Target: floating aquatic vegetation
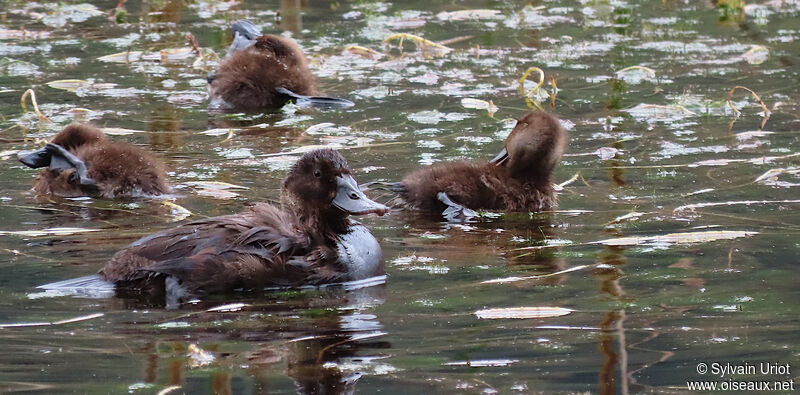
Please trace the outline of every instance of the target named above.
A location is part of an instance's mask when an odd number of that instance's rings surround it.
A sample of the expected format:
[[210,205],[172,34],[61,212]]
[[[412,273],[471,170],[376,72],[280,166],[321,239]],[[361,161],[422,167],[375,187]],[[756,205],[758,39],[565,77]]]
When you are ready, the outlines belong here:
[[209,352],[202,349],[195,344],[189,344],[187,352],[187,358],[189,359],[188,363],[190,368],[197,368],[206,366],[212,363],[216,359],[213,354]]
[[20,101],[23,113],[27,113],[26,99],[29,95],[36,114],[38,118],[41,122],[48,122],[52,123],[53,122],[49,119],[40,111],[36,97],[35,91],[32,89],[27,89],[23,94]]
[[92,80],[67,79],[65,80],[60,80],[52,81],[45,83],[50,87],[56,89],[65,90],[70,92],[74,92],[79,90],[86,91],[96,91],[115,88],[117,84],[111,83],[96,83]]
[[512,359],[487,359],[483,360],[477,360],[457,361],[445,363],[442,365],[449,366],[456,366],[479,367],[503,367],[508,366],[520,361]]
[[769,56],[769,50],[767,47],[760,45],[752,45],[750,49],[741,56],[746,61],[751,64],[757,65],[761,64],[766,61]]
[[734,120],[740,116],[741,111],[736,108],[733,104],[731,100],[734,93],[737,89],[741,89],[746,91],[752,95],[757,101],[763,110],[761,128],[763,128],[770,116],[770,112],[767,107],[762,100],[755,92],[748,88],[743,86],[734,86],[729,92],[727,99],[727,102],[729,106],[734,113],[735,117]]
[[489,9],[474,9],[470,10],[463,10],[447,12],[441,12],[436,15],[437,19],[444,21],[460,21],[467,20],[490,19],[497,19],[501,18],[501,11]]
[[614,73],[616,77],[629,84],[638,84],[644,81],[656,83],[657,82],[657,78],[655,70],[644,66],[637,65],[624,68]]
[[172,217],[173,221],[179,221],[184,219],[192,215],[191,211],[179,205],[174,203],[167,200],[165,200],[160,203],[164,206],[170,208],[170,214]]
[[474,313],[479,319],[537,319],[558,317],[568,315],[575,311],[571,309],[558,307],[513,307],[511,308],[500,308],[479,310]]
[[681,244],[702,243],[720,240],[726,240],[756,235],[760,232],[748,231],[723,231],[685,232],[651,236],[634,236],[601,240],[589,244],[600,244],[610,246],[628,246],[651,245],[668,245]]
[[345,48],[344,53],[356,55],[365,58],[375,60],[379,59],[385,56],[384,54],[375,50],[361,46],[355,45],[351,45]]
[[485,110],[487,111],[491,118],[499,109],[491,100],[487,102],[487,101],[479,99],[471,98],[463,98],[461,101],[461,105],[466,108]]
[[232,312],[239,311],[246,307],[251,305],[244,303],[232,303],[228,304],[222,305],[207,309],[206,312]]
[[104,134],[118,136],[129,135],[133,134],[146,133],[145,131],[124,128],[112,127],[101,128]]
[[9,328],[31,327],[46,326],[57,325],[61,325],[85,321],[105,316],[104,313],[94,313],[92,314],[86,315],[68,319],[58,321],[50,322],[24,322],[18,323],[0,324],[0,329]]
[[445,46],[415,35],[404,33],[397,33],[386,37],[383,41],[384,43],[388,43],[394,40],[399,40],[399,46],[402,50],[403,41],[407,39],[413,42],[421,52],[425,54],[442,55],[446,54],[452,51],[453,49]]
[[635,221],[647,213],[636,212],[632,212],[624,215],[619,216],[608,222],[604,225],[608,226],[625,222]]
[[[557,276],[572,272],[578,271],[593,267],[593,265],[581,265],[573,267],[567,269],[551,273],[540,275],[536,275],[520,277],[516,276],[483,281],[480,284],[502,284],[515,282],[529,280],[535,280]],[[517,250],[535,249],[533,248],[540,249],[544,247],[553,247],[551,246],[536,246],[532,247],[524,247]]]
[[104,62],[119,63],[129,63],[137,61],[142,57],[142,51],[125,51],[121,52],[102,56],[96,59]]
[[[550,79],[550,83],[552,87],[552,91],[548,93],[545,90],[541,89],[545,81],[545,73],[540,67],[528,67],[519,80],[519,93],[524,97],[529,108],[536,108],[542,110],[544,110],[539,102],[549,97],[551,100],[550,104],[553,108],[555,105],[555,99],[558,93],[558,89],[555,80],[551,75]],[[539,78],[535,86],[526,92],[525,89],[525,83],[532,72],[537,72],[539,77]]]
[[800,203],[800,200],[748,200],[744,201],[713,202],[689,204],[677,207],[672,211],[675,213],[679,213],[685,210],[693,210],[698,208],[728,206],[743,205],[768,204],[787,204]]

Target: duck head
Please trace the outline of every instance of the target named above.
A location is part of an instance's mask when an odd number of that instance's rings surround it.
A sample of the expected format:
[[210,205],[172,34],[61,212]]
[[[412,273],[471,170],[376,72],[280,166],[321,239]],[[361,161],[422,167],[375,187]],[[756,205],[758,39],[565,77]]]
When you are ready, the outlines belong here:
[[560,121],[554,115],[541,111],[532,111],[520,118],[505,142],[505,146],[498,155],[489,161],[493,165],[506,168],[510,175],[514,178],[523,180],[538,181],[549,183],[550,177],[554,168],[561,158],[563,154],[566,141],[566,132],[561,125]]
[[387,213],[389,208],[370,199],[361,191],[350,171],[348,164],[339,152],[332,149],[318,149],[304,154],[293,166],[282,185],[281,200],[284,209],[291,210],[302,220],[312,226],[321,226],[320,222],[327,222],[337,231],[341,230],[338,225],[346,227],[346,218],[350,215],[362,215],[372,213],[383,215]]
[[75,124],[68,126],[54,137],[52,141],[39,150],[19,153],[18,158],[20,162],[31,168],[38,168],[47,167],[49,171],[47,175],[51,180],[50,185],[58,189],[60,194],[67,196],[93,195],[99,192],[99,188],[94,179],[89,177],[86,164],[71,152],[81,146],[98,142],[105,138],[100,130],[88,126]]

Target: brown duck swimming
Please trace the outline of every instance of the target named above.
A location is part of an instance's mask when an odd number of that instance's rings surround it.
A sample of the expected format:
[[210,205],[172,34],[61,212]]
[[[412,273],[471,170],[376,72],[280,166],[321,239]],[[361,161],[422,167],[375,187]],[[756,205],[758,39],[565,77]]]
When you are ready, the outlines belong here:
[[[365,279],[383,274],[381,247],[367,228],[348,217],[367,213],[386,214],[388,208],[371,200],[360,190],[343,157],[333,149],[320,149],[306,153],[292,168],[281,187],[281,208],[268,204],[257,204],[241,213],[202,219],[142,238],[116,253],[99,273],[99,278],[115,284],[117,289],[140,290],[147,292],[166,292],[167,304],[184,296],[236,290],[260,290],[266,287],[316,285]],[[92,283],[96,275],[40,286],[45,289],[66,290]]]
[[34,183],[33,189],[38,194],[52,194],[68,197],[90,196],[108,198],[166,194],[170,191],[163,166],[149,153],[131,144],[108,140],[100,130],[90,125],[73,123],[60,132],[43,148],[32,152],[20,153],[19,160],[24,164],[32,168],[48,167],[40,172]]
[[281,108],[289,100],[296,100],[299,105],[322,107],[348,107],[354,105],[350,101],[342,99],[319,97],[315,85],[315,80],[309,70],[307,60],[303,52],[295,42],[288,38],[270,34],[262,34],[254,24],[245,20],[235,21],[232,27],[234,38],[226,56],[217,69],[208,75],[210,106],[225,110],[250,111]]
[[542,111],[532,111],[520,118],[505,142],[505,146],[498,155],[487,163],[454,162],[438,164],[420,169],[408,175],[400,182],[393,185],[393,189],[398,192],[404,206],[416,209],[441,213],[448,219],[456,219],[463,216],[475,216],[472,210],[539,211],[555,206],[557,202],[557,195],[552,185],[551,176],[564,151],[567,135],[556,116]]

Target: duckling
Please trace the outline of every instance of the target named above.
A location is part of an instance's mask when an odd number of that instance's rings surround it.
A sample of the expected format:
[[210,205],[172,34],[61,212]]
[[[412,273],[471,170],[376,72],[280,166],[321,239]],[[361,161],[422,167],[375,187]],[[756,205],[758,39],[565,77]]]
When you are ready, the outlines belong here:
[[327,108],[338,107],[349,107],[355,105],[348,100],[318,96],[315,80],[308,68],[308,62],[303,52],[295,42],[288,38],[270,34],[262,34],[254,24],[245,20],[239,20],[232,25],[233,41],[228,50],[226,57],[215,71],[208,73],[209,94],[211,106],[224,110],[253,111],[279,108],[291,100],[296,100],[298,105]]
[[169,298],[245,289],[256,290],[276,286],[318,285],[370,278],[383,274],[381,246],[367,228],[348,216],[370,214],[385,215],[389,208],[369,199],[359,188],[344,158],[336,150],[318,149],[304,154],[292,167],[281,188],[281,208],[265,203],[259,203],[237,214],[202,219],[142,238],[116,253],[99,272],[100,279],[115,283],[117,288],[150,289],[154,282],[162,281]]
[[38,195],[51,194],[67,197],[89,196],[107,198],[127,197],[145,195],[158,195],[170,192],[167,175],[163,167],[151,154],[131,144],[108,140],[100,130],[88,124],[71,124],[61,131],[44,147],[36,151],[19,153],[18,159],[27,166],[33,168],[48,167],[41,171],[34,182],[33,189]]
[[552,172],[564,152],[567,136],[557,117],[542,111],[532,111],[521,117],[508,137],[501,152],[486,164],[463,162],[443,163],[419,169],[406,176],[401,182],[392,185],[392,189],[399,194],[401,205],[416,209],[441,213],[446,219],[451,220],[478,215],[472,210],[538,211],[550,208],[557,204],[557,196],[551,181]]

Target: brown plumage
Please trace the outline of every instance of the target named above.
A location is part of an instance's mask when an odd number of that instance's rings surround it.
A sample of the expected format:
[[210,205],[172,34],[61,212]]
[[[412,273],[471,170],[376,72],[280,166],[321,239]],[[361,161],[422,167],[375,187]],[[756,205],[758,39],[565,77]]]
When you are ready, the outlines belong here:
[[138,147],[127,143],[108,140],[102,132],[93,126],[85,124],[74,124],[68,126],[54,137],[46,147],[36,151],[20,155],[20,161],[30,167],[48,167],[41,171],[34,182],[33,189],[38,194],[52,194],[68,197],[89,196],[111,198],[129,196],[164,194],[170,192],[164,167],[149,153]]
[[420,169],[408,175],[399,183],[394,186],[405,206],[427,211],[443,212],[447,207],[439,196],[442,191],[455,203],[473,210],[537,211],[556,206],[557,198],[551,179],[552,171],[562,156],[566,142],[566,133],[556,117],[543,111],[532,111],[520,118],[505,143],[505,147],[497,157],[487,163],[454,162],[438,164]]
[[298,45],[289,38],[268,34],[262,35],[249,21],[238,21],[233,25],[234,41],[226,58],[222,61],[217,70],[209,75],[209,95],[212,105],[224,109],[248,111],[279,108],[292,98],[288,95],[277,91],[276,88],[284,88],[299,95],[312,96],[317,94],[314,77],[310,73],[305,55]]
[[230,291],[236,289],[260,289],[270,286],[289,286],[330,283],[367,278],[383,273],[380,246],[364,226],[348,218],[349,214],[386,213],[387,208],[368,199],[358,188],[343,157],[331,148],[308,152],[296,163],[283,183],[281,193],[282,209],[262,202],[240,213],[199,220],[140,239],[114,255],[99,274],[103,278],[124,287],[145,288],[149,282],[170,278],[177,281],[183,289],[192,294]]

